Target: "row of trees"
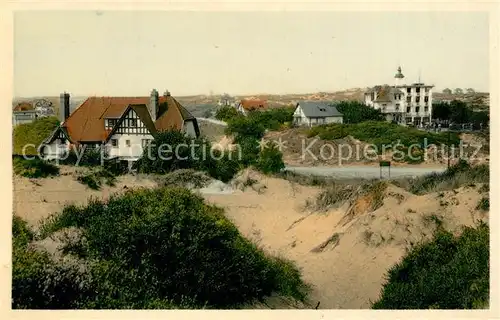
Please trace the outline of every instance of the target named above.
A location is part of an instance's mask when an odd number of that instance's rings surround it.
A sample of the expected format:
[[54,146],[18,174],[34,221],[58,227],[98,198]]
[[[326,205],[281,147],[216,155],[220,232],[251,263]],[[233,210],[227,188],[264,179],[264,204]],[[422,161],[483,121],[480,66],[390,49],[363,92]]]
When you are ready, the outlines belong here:
[[443,89],[442,93],[447,94],[464,94],[464,92],[468,94],[474,94],[475,92],[476,91],[472,88],[466,88],[465,91],[461,88],[456,88],[452,91],[450,88],[446,88],[444,89]]
[[434,119],[447,121],[455,123],[471,123],[475,126],[484,125],[488,124],[489,120],[489,116],[488,112],[484,111],[475,111],[469,106],[464,101],[454,100],[449,103],[441,102],[433,104],[432,114],[432,118]]

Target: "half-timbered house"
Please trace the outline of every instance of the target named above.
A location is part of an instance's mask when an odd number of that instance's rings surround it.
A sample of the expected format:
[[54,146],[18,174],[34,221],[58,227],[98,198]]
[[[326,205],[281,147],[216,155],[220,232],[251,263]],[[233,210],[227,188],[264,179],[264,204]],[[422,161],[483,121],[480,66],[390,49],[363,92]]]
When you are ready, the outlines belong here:
[[61,118],[61,124],[44,142],[40,151],[45,159],[61,158],[72,146],[103,147],[108,159],[135,161],[141,157],[145,146],[153,140],[156,133],[171,129],[179,130],[192,137],[198,137],[200,133],[196,119],[167,91],[161,98],[154,89],[149,97],[90,97],[70,115],[69,112],[69,93],[61,94],[60,112]]

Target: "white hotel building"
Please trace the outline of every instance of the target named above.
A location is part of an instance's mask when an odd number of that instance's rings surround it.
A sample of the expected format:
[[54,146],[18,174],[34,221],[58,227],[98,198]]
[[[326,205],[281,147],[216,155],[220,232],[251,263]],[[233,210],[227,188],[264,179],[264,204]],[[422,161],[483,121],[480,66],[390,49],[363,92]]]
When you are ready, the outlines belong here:
[[365,92],[364,98],[365,104],[381,111],[386,117],[387,121],[395,121],[401,124],[413,124],[420,127],[430,123],[432,119],[431,117],[432,111],[432,91],[433,85],[426,85],[423,83],[404,84],[404,76],[401,71],[401,67],[399,67],[397,72],[394,77],[396,82],[393,86],[385,85],[372,88]]

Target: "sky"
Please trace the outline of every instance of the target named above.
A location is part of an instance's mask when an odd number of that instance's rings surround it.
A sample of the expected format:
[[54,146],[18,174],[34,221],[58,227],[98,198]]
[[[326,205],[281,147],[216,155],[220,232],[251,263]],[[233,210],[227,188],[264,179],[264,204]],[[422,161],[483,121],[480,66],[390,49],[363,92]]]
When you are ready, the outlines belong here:
[[168,89],[174,96],[202,94],[273,94],[325,92],[384,84],[393,84],[397,66],[401,66],[406,82],[422,82],[435,85],[437,91],[447,87],[473,88],[477,91],[489,91],[489,34],[488,14],[479,12],[268,12],[124,11],[19,11],[14,14],[14,96],[19,97],[57,95],[64,91],[77,95],[147,96],[154,87],[161,93]]

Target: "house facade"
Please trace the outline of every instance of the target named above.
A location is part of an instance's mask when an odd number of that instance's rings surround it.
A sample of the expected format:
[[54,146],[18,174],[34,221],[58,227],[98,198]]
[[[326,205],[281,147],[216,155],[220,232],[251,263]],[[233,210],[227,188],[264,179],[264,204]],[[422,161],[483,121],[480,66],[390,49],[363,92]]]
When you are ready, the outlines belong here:
[[296,104],[296,108],[293,115],[294,119],[294,125],[301,126],[306,126],[310,127],[312,126],[333,123],[343,123],[343,116],[334,106],[330,106],[324,103],[319,102],[307,101],[303,101]]
[[364,97],[364,101],[366,105],[381,111],[385,116],[387,121],[394,121],[403,124],[412,124],[421,127],[431,123],[432,119],[432,101],[433,103],[432,93],[433,85],[428,85],[419,82],[410,84],[405,84],[403,75],[400,66],[394,77],[396,83],[392,86],[386,85],[373,87],[366,91]]
[[152,90],[150,97],[91,97],[69,115],[70,96],[66,93],[61,94],[60,112],[61,124],[42,144],[41,152],[45,159],[59,159],[67,153],[72,146],[82,146],[98,148],[104,148],[107,159],[116,159],[130,161],[136,161],[142,156],[144,148],[154,140],[155,135],[159,132],[171,129],[179,130],[192,137],[198,137],[200,133],[196,119],[167,92],[160,98],[156,90]]

